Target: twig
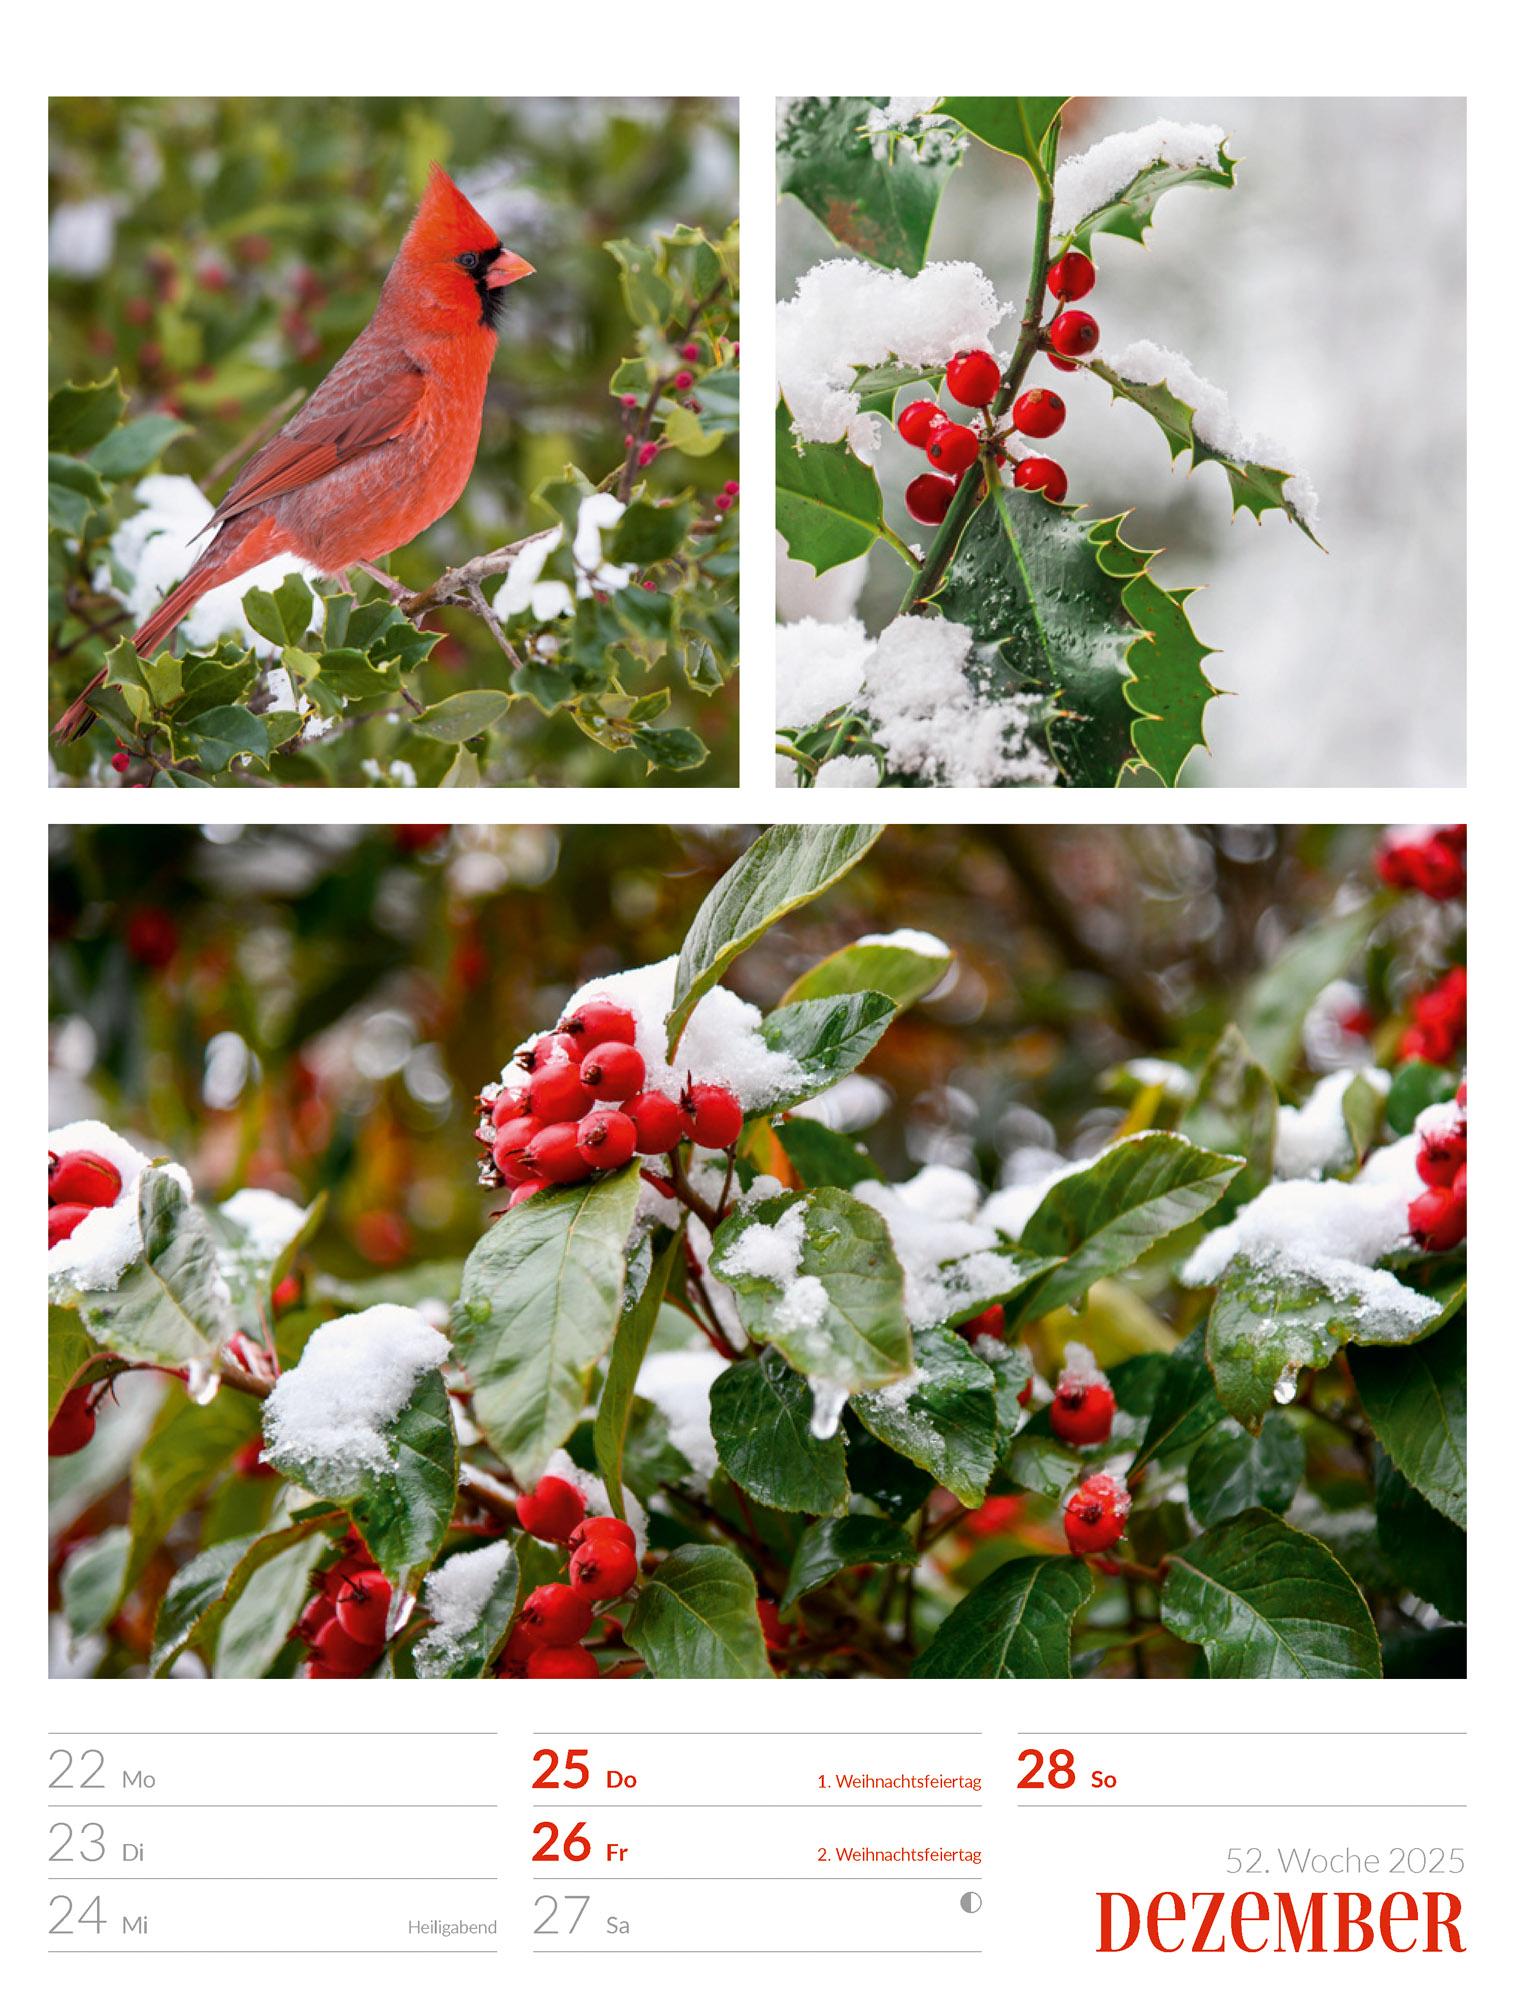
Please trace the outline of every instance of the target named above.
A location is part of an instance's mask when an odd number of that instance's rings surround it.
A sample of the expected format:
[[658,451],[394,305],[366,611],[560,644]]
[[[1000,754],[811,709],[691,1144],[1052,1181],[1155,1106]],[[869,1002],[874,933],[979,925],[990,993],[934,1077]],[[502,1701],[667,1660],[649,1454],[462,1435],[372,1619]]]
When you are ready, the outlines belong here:
[[419,591],[407,593],[395,601],[408,618],[436,605],[451,602],[469,602],[467,591],[487,579],[507,573],[517,556],[528,547],[560,531],[559,527],[542,530],[446,571],[430,585]]

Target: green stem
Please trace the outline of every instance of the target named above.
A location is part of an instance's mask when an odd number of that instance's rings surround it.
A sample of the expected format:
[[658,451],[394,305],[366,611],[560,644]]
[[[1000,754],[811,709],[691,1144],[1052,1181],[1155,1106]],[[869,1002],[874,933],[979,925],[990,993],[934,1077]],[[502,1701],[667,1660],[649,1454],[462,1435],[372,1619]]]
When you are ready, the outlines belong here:
[[[1039,347],[1049,259],[1053,188],[1049,171],[1037,174],[1038,194],[1030,276],[1018,339],[990,413],[996,420],[1009,408]],[[998,477],[986,441],[979,472],[962,480],[922,564],[912,579],[899,609],[906,616],[918,605],[927,601],[940,586],[970,521],[983,499],[983,474],[991,481]]]

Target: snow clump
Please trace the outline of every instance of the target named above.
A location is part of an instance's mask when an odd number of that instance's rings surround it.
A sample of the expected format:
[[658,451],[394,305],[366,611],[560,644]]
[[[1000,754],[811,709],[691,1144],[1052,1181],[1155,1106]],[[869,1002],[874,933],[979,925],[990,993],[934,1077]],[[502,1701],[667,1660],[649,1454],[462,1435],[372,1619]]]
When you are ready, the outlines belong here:
[[384,1431],[399,1417],[424,1372],[439,1368],[449,1355],[449,1341],[412,1308],[382,1304],[326,1322],[311,1335],[296,1366],[282,1374],[264,1405],[265,1457],[332,1497],[358,1492],[366,1475],[381,1477],[393,1469],[394,1457]]

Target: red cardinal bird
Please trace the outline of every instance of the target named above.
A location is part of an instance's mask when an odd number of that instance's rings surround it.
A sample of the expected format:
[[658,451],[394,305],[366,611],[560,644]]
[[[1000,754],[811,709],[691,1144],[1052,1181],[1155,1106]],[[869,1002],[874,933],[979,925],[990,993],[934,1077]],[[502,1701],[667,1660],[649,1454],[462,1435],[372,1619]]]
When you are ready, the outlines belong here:
[[[370,562],[411,541],[452,507],[467,483],[476,455],[503,288],[532,273],[533,266],[501,245],[495,233],[440,167],[433,166],[420,206],[381,290],[377,308],[368,325],[300,410],[248,462],[208,523],[215,535],[184,578],[133,636],[138,654],[153,655],[201,595],[274,557],[287,553],[330,575]],[[54,732],[66,742],[85,732],[95,719],[87,698],[106,678],[103,670],[62,716]]]

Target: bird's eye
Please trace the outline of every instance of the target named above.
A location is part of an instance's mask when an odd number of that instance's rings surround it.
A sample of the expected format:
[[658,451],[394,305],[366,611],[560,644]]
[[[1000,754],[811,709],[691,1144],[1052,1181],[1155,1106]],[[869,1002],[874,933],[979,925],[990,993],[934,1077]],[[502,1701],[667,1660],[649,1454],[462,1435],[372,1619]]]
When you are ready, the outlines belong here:
[[481,261],[479,253],[472,251],[468,251],[461,254],[457,260],[465,270],[472,271],[477,269]]

